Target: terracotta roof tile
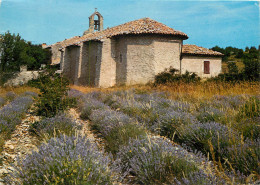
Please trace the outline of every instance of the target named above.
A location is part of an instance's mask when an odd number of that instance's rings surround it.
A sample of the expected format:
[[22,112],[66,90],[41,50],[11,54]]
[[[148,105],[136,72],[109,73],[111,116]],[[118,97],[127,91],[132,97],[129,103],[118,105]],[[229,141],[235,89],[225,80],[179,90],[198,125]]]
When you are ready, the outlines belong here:
[[175,30],[163,24],[149,18],[143,18],[141,19],[129,22],[110,28],[107,29],[100,32],[96,32],[87,34],[79,38],[74,39],[69,43],[62,47],[65,47],[71,45],[79,44],[81,42],[92,40],[96,40],[101,41],[101,40],[106,38],[110,38],[114,36],[130,34],[148,34],[150,33],[157,34],[172,35],[182,37],[183,39],[187,39],[188,37],[186,34],[180,31]]
[[68,45],[72,44],[78,40],[80,40],[81,37],[79,36],[74,36],[74,37],[67,39],[64,40],[53,44],[52,45],[48,45],[43,48],[50,48],[55,45],[60,45],[60,47],[64,47]]
[[182,50],[182,54],[185,55],[204,55],[219,56],[223,56],[223,54],[219,52],[215,51],[205,48],[194,45],[193,45],[185,44],[187,45],[183,45]]

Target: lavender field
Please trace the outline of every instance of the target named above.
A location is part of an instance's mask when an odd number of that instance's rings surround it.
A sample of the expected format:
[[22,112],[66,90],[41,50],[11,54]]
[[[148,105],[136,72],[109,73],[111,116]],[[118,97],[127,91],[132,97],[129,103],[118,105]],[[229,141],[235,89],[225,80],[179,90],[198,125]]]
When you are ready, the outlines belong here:
[[[260,144],[259,111],[260,103],[259,96],[243,94],[237,95],[218,95],[203,99],[192,99],[172,98],[169,93],[160,91],[141,91],[137,89],[122,90],[106,92],[96,91],[88,93],[83,93],[74,89],[70,89],[67,98],[76,100],[76,104],[72,107],[51,117],[40,117],[38,121],[31,121],[29,131],[30,135],[38,140],[37,148],[26,155],[18,155],[13,164],[13,170],[1,177],[6,184],[188,184],[213,184],[256,184],[260,177]],[[8,93],[0,100],[0,132],[3,145],[8,140],[10,135],[21,122],[25,114],[34,114],[27,111],[39,100],[35,93],[28,92],[20,95]]]

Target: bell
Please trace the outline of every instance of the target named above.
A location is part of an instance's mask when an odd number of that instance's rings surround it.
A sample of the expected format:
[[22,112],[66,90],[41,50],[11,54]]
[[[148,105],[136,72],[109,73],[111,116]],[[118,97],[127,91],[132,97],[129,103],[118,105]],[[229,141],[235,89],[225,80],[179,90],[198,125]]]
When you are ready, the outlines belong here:
[[99,30],[98,25],[99,27],[99,21],[98,20],[94,20],[94,27],[95,25],[94,29],[97,30]]

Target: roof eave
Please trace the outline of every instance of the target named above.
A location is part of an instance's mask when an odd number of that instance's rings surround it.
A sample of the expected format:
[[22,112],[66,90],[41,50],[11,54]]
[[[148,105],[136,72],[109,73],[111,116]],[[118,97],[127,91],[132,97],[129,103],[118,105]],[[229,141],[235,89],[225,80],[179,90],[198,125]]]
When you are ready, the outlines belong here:
[[182,56],[193,56],[208,57],[213,57],[220,58],[224,56],[223,54],[202,54],[188,53],[182,53]]

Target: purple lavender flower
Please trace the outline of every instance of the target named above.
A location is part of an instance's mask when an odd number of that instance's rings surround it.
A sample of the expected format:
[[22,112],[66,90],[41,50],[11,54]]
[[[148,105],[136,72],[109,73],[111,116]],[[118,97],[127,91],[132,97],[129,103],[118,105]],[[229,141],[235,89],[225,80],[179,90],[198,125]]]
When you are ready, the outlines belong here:
[[[175,177],[182,178],[183,174],[187,175],[197,170],[198,172],[197,163],[189,157],[189,153],[179,146],[173,146],[171,142],[162,138],[158,137],[147,137],[149,138],[134,139],[130,139],[128,146],[122,146],[118,152],[116,161],[115,166],[120,169],[120,173],[123,177],[127,178],[131,175],[135,177],[128,179],[134,183],[143,184],[166,183],[172,183],[174,178]],[[195,158],[192,159],[195,160]]]
[[39,145],[38,151],[31,152],[33,153],[28,155],[23,159],[19,158],[15,167],[15,171],[10,174],[6,179],[8,184],[12,184],[15,182],[18,184],[111,184],[112,178],[112,172],[109,166],[111,162],[111,156],[99,150],[96,144],[81,136],[74,136],[70,137],[63,135],[59,137],[50,139],[46,144]]
[[77,124],[76,121],[69,117],[64,114],[59,114],[54,117],[48,118],[46,118],[38,122],[33,123],[30,128],[30,130],[38,135],[43,137],[47,135],[49,136],[47,137],[53,137],[55,132],[58,133],[63,133],[67,135],[70,135],[75,133],[75,130],[78,130],[82,128],[82,126]]

